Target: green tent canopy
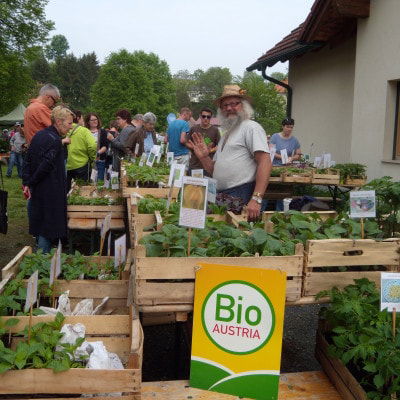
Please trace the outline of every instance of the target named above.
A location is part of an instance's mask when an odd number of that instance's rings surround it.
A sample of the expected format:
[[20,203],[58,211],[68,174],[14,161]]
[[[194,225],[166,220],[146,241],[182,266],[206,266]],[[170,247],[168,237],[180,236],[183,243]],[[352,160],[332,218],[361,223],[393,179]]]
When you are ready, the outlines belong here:
[[16,108],[9,113],[5,115],[0,117],[0,125],[13,125],[16,123],[23,123],[24,117],[24,115],[26,108],[23,104],[20,103]]

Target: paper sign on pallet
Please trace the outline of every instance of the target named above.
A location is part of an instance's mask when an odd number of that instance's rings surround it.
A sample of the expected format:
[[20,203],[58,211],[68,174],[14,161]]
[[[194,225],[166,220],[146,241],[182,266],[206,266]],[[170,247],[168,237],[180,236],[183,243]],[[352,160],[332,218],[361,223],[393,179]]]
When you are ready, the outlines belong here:
[[38,270],[36,270],[31,276],[28,280],[27,285],[27,292],[25,305],[24,310],[25,313],[29,311],[30,307],[32,306],[36,303],[37,299],[38,279]]
[[395,273],[381,272],[381,296],[380,309],[382,312],[386,308],[388,312],[392,312],[395,308],[396,312],[400,312],[400,273]]
[[376,218],[376,203],[375,190],[369,191],[350,191],[350,218],[370,218],[368,217]]
[[256,268],[208,264],[201,263],[196,273],[190,381],[190,386],[197,388],[229,394],[242,397],[264,400],[278,399],[278,393],[285,304],[286,273],[279,270],[268,270]]

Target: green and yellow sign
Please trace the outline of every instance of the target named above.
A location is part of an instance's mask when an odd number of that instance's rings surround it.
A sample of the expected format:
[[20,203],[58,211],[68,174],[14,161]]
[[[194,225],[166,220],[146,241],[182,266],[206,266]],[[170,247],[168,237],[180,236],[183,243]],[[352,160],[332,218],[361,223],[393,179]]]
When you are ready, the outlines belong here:
[[278,399],[278,393],[285,301],[286,273],[278,270],[265,270],[257,268],[205,264],[201,264],[196,273],[192,348],[190,380],[190,386],[208,390],[256,399]]

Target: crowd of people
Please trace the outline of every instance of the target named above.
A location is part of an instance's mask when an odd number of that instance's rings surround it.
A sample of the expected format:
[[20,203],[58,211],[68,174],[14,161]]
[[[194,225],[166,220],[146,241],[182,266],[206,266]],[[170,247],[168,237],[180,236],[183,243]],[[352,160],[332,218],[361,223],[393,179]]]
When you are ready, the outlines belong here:
[[[24,194],[28,200],[28,210],[30,233],[36,237],[38,248],[48,253],[52,243],[67,236],[66,196],[71,184],[72,179],[89,180],[92,168],[97,169],[97,179],[103,180],[109,166],[119,172],[121,158],[126,157],[133,158],[148,154],[160,138],[155,129],[157,118],[153,112],[133,115],[126,109],[118,110],[113,121],[105,129],[98,114],[93,112],[84,115],[78,110],[72,110],[59,103],[61,99],[59,89],[50,83],[41,88],[38,97],[32,100],[25,113],[24,126],[12,138],[12,157],[8,169],[15,163],[22,181]],[[203,168],[205,175],[217,179],[217,191],[241,198],[246,203],[249,220],[259,218],[263,198],[268,184],[272,163],[266,134],[262,126],[253,120],[252,99],[237,85],[226,85],[221,96],[215,102],[219,127],[212,124],[213,110],[205,106],[200,113],[200,124],[192,124],[192,111],[186,107],[181,109],[176,119],[170,123],[163,139],[168,145],[168,151],[174,153],[174,162],[184,164],[188,174],[193,169]],[[295,121],[284,120],[283,131],[272,136],[271,142],[275,147],[274,165],[280,161],[280,150],[287,147],[294,159],[300,152],[298,141],[290,135]],[[20,154],[25,151],[24,161]]]

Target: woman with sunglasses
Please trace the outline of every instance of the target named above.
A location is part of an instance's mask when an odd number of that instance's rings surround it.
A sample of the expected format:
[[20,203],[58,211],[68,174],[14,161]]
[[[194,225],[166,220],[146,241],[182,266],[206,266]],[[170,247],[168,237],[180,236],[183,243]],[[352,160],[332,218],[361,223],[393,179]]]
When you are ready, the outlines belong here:
[[100,181],[104,181],[105,167],[108,146],[109,142],[107,138],[107,131],[101,128],[101,121],[99,117],[96,113],[90,113],[85,116],[85,125],[91,132],[95,140],[97,145],[96,163],[97,173],[98,171],[97,179]]
[[[194,132],[199,133],[202,135],[208,145],[209,149],[211,155],[213,155],[217,149],[217,146],[220,139],[220,133],[217,127],[211,124],[211,119],[213,114],[211,108],[206,107],[201,110],[200,115],[200,124],[194,126],[190,129],[189,136],[190,141]],[[191,149],[191,155],[189,165],[189,175],[193,169],[203,169],[202,164]],[[204,172],[204,176],[210,176],[205,170]]]

